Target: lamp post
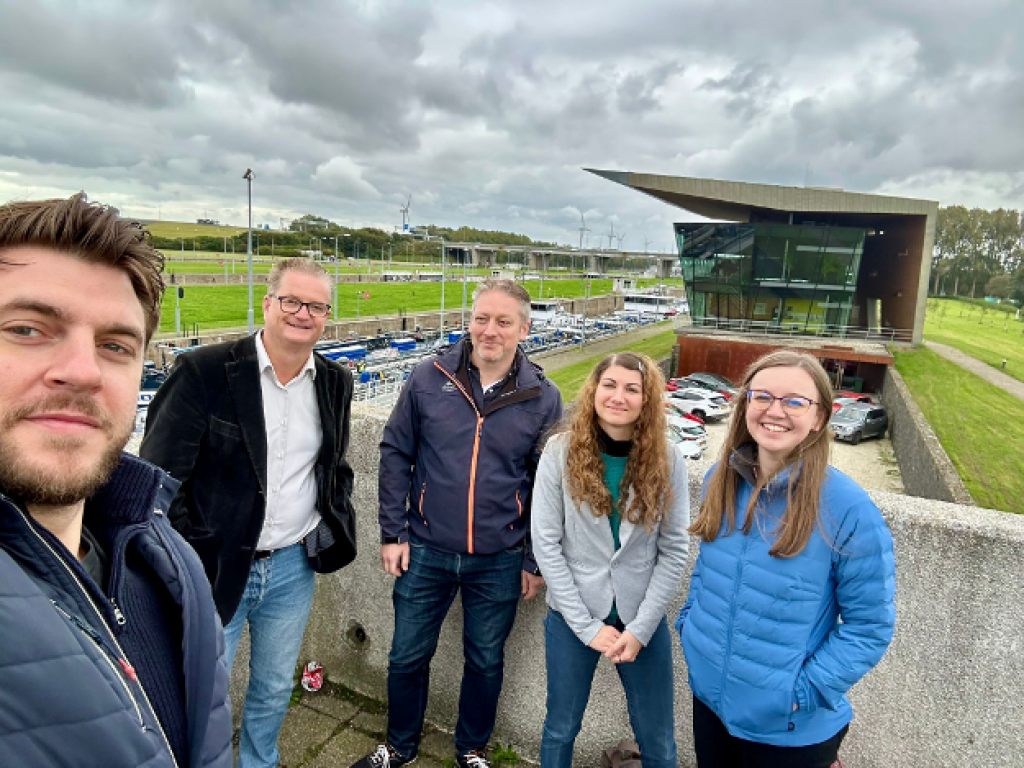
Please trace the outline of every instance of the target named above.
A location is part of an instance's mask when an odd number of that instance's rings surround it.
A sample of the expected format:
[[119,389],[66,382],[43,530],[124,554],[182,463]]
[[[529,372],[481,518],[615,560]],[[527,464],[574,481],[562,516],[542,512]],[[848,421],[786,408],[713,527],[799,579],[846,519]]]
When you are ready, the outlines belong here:
[[[335,275],[334,298],[334,319],[337,320],[339,310],[338,305],[339,301],[338,292],[338,266],[339,262],[338,245],[338,238],[335,237],[336,246],[335,263]],[[348,239],[351,234],[345,233],[341,236]]]
[[441,250],[441,289],[442,287],[441,296],[440,323],[440,336],[444,337],[445,295],[445,256],[446,250],[444,241],[442,239]]
[[248,308],[247,312],[248,326],[248,331],[251,336],[254,332],[253,279],[252,229],[252,201],[251,186],[253,178],[253,171],[248,168],[243,177],[247,181],[248,191],[248,235],[247,252],[248,274]]

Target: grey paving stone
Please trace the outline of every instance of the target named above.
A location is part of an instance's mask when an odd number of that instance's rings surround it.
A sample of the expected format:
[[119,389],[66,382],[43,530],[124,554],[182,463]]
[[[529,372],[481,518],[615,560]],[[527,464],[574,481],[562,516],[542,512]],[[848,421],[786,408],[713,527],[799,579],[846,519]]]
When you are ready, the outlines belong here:
[[359,707],[354,703],[338,697],[323,693],[311,693],[305,692],[302,697],[300,703],[304,706],[343,722],[351,720],[359,711]]
[[387,726],[387,716],[383,714],[376,714],[365,712],[359,712],[350,722],[350,727],[363,732],[373,735],[379,739],[384,737]]
[[278,743],[281,755],[281,764],[286,768],[294,768],[301,765],[309,750],[328,741],[339,726],[338,721],[306,707],[298,706],[290,709],[282,728]]
[[432,731],[423,736],[420,747],[420,755],[425,754],[439,759],[454,757],[454,744],[452,735],[439,731]]
[[346,729],[330,740],[315,758],[307,764],[309,768],[347,768],[373,750],[377,744],[377,739],[373,737],[351,730]]

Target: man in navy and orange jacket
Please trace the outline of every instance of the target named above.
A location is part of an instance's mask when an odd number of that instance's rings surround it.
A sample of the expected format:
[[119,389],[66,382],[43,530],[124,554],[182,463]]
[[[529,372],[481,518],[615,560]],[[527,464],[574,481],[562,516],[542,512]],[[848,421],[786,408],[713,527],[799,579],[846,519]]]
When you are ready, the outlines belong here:
[[529,330],[530,295],[512,280],[482,282],[475,293],[468,337],[417,367],[410,376],[385,429],[381,447],[379,491],[383,567],[396,578],[393,595],[396,623],[389,660],[387,741],[357,764],[361,768],[391,768],[413,761],[418,750],[427,700],[429,667],[443,621],[457,591],[462,590],[465,666],[455,738],[457,765],[487,768],[485,749],[492,731],[502,683],[504,643],[512,628],[519,598],[532,599],[543,583],[528,543],[531,490],[544,438],[563,413],[560,392],[517,347]]

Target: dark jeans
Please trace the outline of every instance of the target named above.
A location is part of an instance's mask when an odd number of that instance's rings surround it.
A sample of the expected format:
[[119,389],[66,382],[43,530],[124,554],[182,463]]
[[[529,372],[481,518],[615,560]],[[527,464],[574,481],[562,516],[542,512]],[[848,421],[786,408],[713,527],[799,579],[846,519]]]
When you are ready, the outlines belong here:
[[387,742],[405,757],[416,755],[421,737],[429,687],[429,666],[436,649],[442,623],[458,591],[462,590],[464,666],[454,747],[459,754],[485,748],[491,735],[503,679],[504,645],[514,623],[517,605],[521,595],[522,547],[491,555],[449,554],[411,540],[409,570],[396,580],[393,592],[395,628],[389,659],[388,692],[389,705]]
[[[540,756],[541,768],[572,768],[574,741],[579,732],[590,695],[595,668],[602,654],[586,645],[575,635],[557,610],[549,610],[545,622],[545,643],[547,670],[547,711],[543,731]],[[664,617],[647,645],[641,649],[635,661],[615,665],[626,695],[629,718],[641,752],[641,762],[644,768],[676,768],[677,752],[674,735],[673,678],[671,640]]]
[[693,729],[698,768],[830,768],[838,758],[838,750],[850,726],[845,726],[835,736],[821,743],[798,747],[775,746],[746,740],[730,735],[716,713],[694,696],[693,701]]

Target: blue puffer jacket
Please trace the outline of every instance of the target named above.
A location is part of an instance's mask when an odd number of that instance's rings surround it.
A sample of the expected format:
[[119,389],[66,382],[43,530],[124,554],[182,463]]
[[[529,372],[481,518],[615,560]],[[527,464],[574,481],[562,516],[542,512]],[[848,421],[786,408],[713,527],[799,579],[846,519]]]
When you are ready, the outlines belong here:
[[737,531],[701,544],[687,601],[676,622],[689,669],[689,682],[694,695],[714,711],[734,737],[780,746],[805,746],[830,739],[853,719],[846,692],[880,661],[892,638],[895,624],[895,576],[892,537],[878,509],[859,485],[829,466],[821,495],[820,526],[801,553],[791,558],[771,557],[772,531],[784,511],[789,472],[780,473],[761,493],[764,513],[745,536],[741,530],[753,486],[748,455],[741,448],[729,463],[742,477],[737,498]]
[[[54,537],[0,492],[0,764],[6,766],[60,766],[67,768],[174,768],[175,760],[145,693],[117,640],[118,611]],[[223,635],[203,569],[195,553],[170,526],[165,515],[178,483],[150,464],[125,455],[110,481],[87,504],[86,516],[107,512],[119,522],[122,545],[111,553],[111,574],[121,569],[127,544],[142,555],[182,609],[184,678],[187,706],[189,766],[227,768],[232,765],[231,724]]]
[[[406,382],[382,436],[379,475],[379,518],[383,536],[406,541],[412,528],[417,539],[434,548],[453,553],[492,554],[518,546],[528,534],[530,497],[545,434],[563,416],[560,392],[521,351],[517,351],[512,375],[486,406],[476,401],[466,367],[470,343],[467,337],[438,356],[420,363]],[[536,564],[527,546],[523,567],[531,571]]]

